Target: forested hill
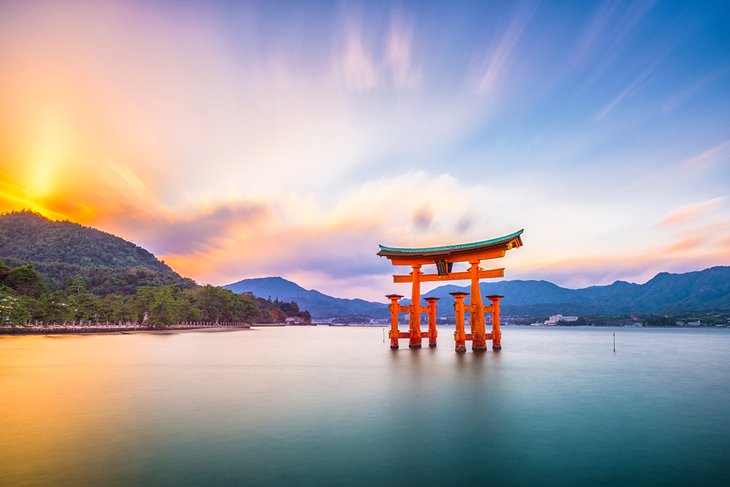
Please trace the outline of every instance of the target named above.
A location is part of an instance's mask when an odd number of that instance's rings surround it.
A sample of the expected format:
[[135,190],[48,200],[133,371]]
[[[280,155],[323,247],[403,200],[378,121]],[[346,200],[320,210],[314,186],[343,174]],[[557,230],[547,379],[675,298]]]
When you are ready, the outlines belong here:
[[138,287],[148,285],[173,285],[189,288],[195,285],[194,281],[182,277],[148,251],[126,240],[90,227],[67,221],[52,221],[35,212],[23,211],[0,215],[0,259],[11,265],[20,265],[29,263],[44,276],[48,289],[65,289],[78,279],[82,278],[88,290],[98,295],[117,294],[133,294]]

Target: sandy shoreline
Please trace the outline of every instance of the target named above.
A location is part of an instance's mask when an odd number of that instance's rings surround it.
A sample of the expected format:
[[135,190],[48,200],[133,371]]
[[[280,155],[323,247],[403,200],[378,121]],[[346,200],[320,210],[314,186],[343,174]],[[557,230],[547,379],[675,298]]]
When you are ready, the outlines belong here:
[[21,327],[9,328],[11,327],[0,327],[0,336],[35,335],[67,335],[74,334],[78,335],[101,334],[134,334],[138,333],[157,334],[193,332],[219,332],[245,330],[251,329],[252,325],[246,324],[238,325],[196,326],[189,325],[181,326],[171,326],[163,328],[156,328],[144,326],[114,326],[110,325],[88,326],[76,326]]

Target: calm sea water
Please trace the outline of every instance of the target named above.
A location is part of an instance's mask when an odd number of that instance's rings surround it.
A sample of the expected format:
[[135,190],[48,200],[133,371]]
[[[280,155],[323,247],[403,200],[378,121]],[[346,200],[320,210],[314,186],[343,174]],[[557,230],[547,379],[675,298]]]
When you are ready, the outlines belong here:
[[[380,329],[307,327],[260,329],[236,332],[52,337],[33,336],[0,338],[0,485],[446,485],[457,484],[566,485],[730,485],[730,330],[528,329],[505,328],[502,352],[454,354],[450,329],[441,329],[440,348],[390,352]],[[611,332],[617,332],[617,352],[613,353]]]

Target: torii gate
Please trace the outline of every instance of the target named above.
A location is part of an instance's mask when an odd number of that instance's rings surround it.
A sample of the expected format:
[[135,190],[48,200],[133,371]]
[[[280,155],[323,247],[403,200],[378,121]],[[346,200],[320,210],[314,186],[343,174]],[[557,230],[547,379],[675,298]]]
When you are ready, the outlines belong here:
[[[466,340],[471,340],[474,352],[487,350],[486,341],[491,340],[495,350],[501,349],[500,310],[499,301],[503,296],[493,295],[487,296],[492,305],[484,306],[480,293],[479,280],[485,278],[504,277],[504,268],[484,270],[478,266],[482,260],[504,257],[508,250],[522,246],[522,229],[514,233],[498,238],[471,243],[447,246],[423,248],[396,248],[380,245],[380,250],[377,255],[387,257],[394,266],[411,266],[412,272],[408,275],[393,275],[394,283],[412,283],[411,305],[403,306],[398,303],[403,296],[396,294],[386,295],[390,301],[391,323],[390,337],[391,341],[390,349],[399,349],[399,338],[409,338],[409,348],[421,348],[423,338],[429,338],[429,347],[435,347],[437,343],[436,316],[438,298],[425,298],[429,306],[424,309],[421,305],[420,282],[471,280],[471,290],[469,304],[464,303],[464,298],[470,294],[462,292],[451,293],[455,300],[456,330],[454,335],[456,352],[466,352]],[[398,312],[409,312],[409,332],[400,332],[398,328]],[[471,264],[470,268],[463,272],[451,272],[454,262],[467,262]],[[427,313],[429,317],[428,331],[422,331],[420,327],[420,317],[422,313]],[[437,274],[424,274],[421,270],[422,265],[436,264]],[[492,333],[486,333],[485,312],[491,313],[492,323]],[[466,333],[464,327],[464,312],[470,312],[470,333]]]

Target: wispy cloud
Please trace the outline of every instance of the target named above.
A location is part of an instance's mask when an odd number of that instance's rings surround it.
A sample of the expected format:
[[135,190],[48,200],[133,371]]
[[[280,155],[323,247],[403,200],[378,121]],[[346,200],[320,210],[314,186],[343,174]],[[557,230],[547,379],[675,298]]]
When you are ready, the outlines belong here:
[[711,71],[700,78],[678,93],[667,99],[662,106],[662,110],[665,114],[673,111],[686,103],[698,93],[713,83],[729,71],[728,66],[721,66]]
[[658,249],[657,252],[664,255],[668,254],[683,253],[696,249],[702,245],[704,240],[700,235],[691,235],[664,247]]
[[594,115],[594,120],[599,123],[602,120],[625,98],[640,90],[647,82],[659,64],[663,61],[673,48],[673,47],[664,52],[661,56],[652,63],[637,77],[612,100]]
[[720,164],[730,162],[730,139],[700,153],[681,162],[679,165],[682,169],[693,171],[702,171],[711,169]]
[[347,22],[345,46],[344,51],[341,56],[342,62],[342,70],[346,84],[350,89],[357,90],[368,90],[377,86],[380,76],[379,69],[372,46],[368,45],[364,37],[363,28],[360,22],[351,19]]
[[724,197],[715,198],[698,202],[683,206],[673,211],[662,219],[657,226],[671,226],[680,225],[689,222],[697,221],[704,217],[707,213],[721,205],[727,199]]
[[400,89],[417,87],[421,80],[421,72],[414,60],[414,26],[403,11],[395,10],[390,13],[390,23],[385,35],[381,36],[367,28],[366,20],[360,12],[348,10],[343,13],[344,21],[344,48],[337,47],[335,55],[339,61],[341,74],[346,86],[353,91],[369,91],[379,87]]
[[486,66],[479,79],[477,86],[478,90],[483,94],[491,92],[495,86],[502,78],[514,51],[524,31],[528,25],[537,7],[536,2],[522,2],[516,7],[511,19],[501,36],[489,53],[486,60]]
[[415,86],[421,81],[421,73],[414,63],[413,54],[413,41],[414,31],[413,24],[404,20],[402,14],[393,15],[387,40],[386,50],[384,63],[390,72],[393,84],[399,88],[406,88]]
[[583,63],[587,59],[591,57],[592,52],[599,43],[605,39],[605,33],[609,28],[614,15],[619,6],[619,1],[610,0],[601,2],[594,12],[590,21],[587,25],[579,43],[577,43],[573,61],[573,66],[575,67]]
[[635,29],[653,7],[655,1],[640,1],[629,3],[627,7],[625,2],[610,0],[606,0],[598,7],[584,35],[574,59],[574,65],[578,65],[582,61],[589,58],[593,61],[592,73],[584,83],[582,89],[586,89],[592,85],[606,73],[621,57],[630,44],[628,40]]

